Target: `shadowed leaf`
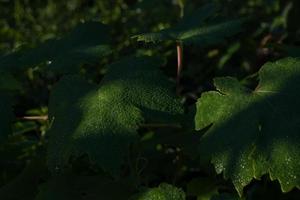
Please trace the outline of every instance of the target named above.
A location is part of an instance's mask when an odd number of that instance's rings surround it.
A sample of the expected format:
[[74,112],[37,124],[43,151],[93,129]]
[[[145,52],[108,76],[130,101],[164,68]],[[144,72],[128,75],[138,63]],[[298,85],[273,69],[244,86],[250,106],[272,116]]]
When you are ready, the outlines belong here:
[[62,79],[53,90],[50,100],[49,113],[50,111],[50,119],[54,120],[53,124],[49,132],[50,137],[48,162],[51,169],[53,170],[64,165],[68,162],[71,155],[80,155],[87,153],[93,161],[94,161],[105,170],[117,175],[127,153],[129,144],[135,141],[138,136],[137,129],[142,122],[148,121],[153,122],[174,121],[182,112],[181,104],[176,98],[172,91],[172,85],[157,68],[159,65],[158,59],[142,57],[144,58],[129,58],[112,65],[101,84],[99,86],[90,84],[78,77],[74,76],[70,76]]
[[108,28],[103,24],[96,22],[88,22],[79,25],[73,29],[70,33],[60,39],[53,39],[49,40],[35,48],[31,49],[26,49],[4,56],[0,57],[0,69],[9,71],[16,70],[27,67],[33,67],[43,63],[46,64],[49,69],[61,73],[73,73],[78,72],[79,68],[82,64],[97,63],[101,57],[111,52],[108,44],[109,40],[108,33]]

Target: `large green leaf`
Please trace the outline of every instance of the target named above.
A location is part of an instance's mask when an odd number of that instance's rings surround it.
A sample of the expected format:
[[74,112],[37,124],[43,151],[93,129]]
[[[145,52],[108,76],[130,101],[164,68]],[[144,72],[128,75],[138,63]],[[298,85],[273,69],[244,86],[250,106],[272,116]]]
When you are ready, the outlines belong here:
[[300,133],[300,59],[287,58],[273,63],[268,63],[263,66],[259,72],[260,81],[256,89],[253,91],[243,86],[234,78],[227,77],[223,78],[217,78],[214,80],[217,91],[205,92],[197,103],[197,113],[195,119],[196,125],[196,129],[199,130],[212,124],[208,131],[203,137],[200,143],[200,152],[203,158],[211,159],[218,173],[224,172],[224,177],[232,179],[233,183],[240,194],[242,194],[243,187],[250,183],[253,178],[259,179],[262,175],[268,173],[272,180],[276,179],[279,181],[284,192],[290,191],[294,187],[300,187]]
[[144,58],[129,58],[112,65],[100,86],[90,84],[76,76],[70,76],[62,79],[55,87],[50,98],[49,113],[50,111],[50,119],[54,121],[49,133],[50,138],[49,149],[49,165],[51,169],[59,168],[65,165],[68,161],[71,155],[80,155],[87,153],[89,157],[105,170],[113,173],[117,173],[127,153],[128,145],[138,137],[137,130],[142,122],[165,122],[176,118],[178,114],[182,113],[182,109],[180,103],[175,97],[172,92],[172,85],[157,68],[159,65],[158,59],[142,57]]
[[207,4],[209,5],[204,6],[191,15],[184,18],[180,20],[176,26],[171,28],[162,30],[158,32],[150,33],[146,33],[134,36],[138,41],[151,42],[156,42],[168,40],[175,41],[179,41],[184,43],[182,44],[198,44],[203,47],[208,45],[212,45],[223,41],[227,37],[237,33],[241,30],[241,26],[244,20],[215,21],[211,19],[217,10],[216,6],[212,4]]
[[70,73],[77,72],[79,68],[82,64],[96,63],[100,57],[109,53],[110,51],[108,43],[109,42],[108,29],[105,25],[97,22],[88,22],[86,23],[80,24],[76,27],[68,34],[60,39],[53,39],[49,40],[37,47],[32,49],[26,49],[4,56],[0,57],[0,69],[5,70],[13,70],[22,68],[35,66],[44,63],[52,70],[62,73]]
[[133,197],[132,200],[185,200],[185,194],[182,189],[180,189],[174,186],[168,184],[162,183],[156,188],[147,189],[147,190]]

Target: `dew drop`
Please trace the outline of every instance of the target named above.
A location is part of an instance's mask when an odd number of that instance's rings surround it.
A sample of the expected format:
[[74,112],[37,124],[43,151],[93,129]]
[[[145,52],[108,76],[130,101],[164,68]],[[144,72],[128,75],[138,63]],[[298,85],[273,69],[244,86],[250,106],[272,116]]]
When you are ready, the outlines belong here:
[[261,132],[262,128],[262,126],[263,125],[259,124],[258,127],[259,132]]
[[136,13],[138,14],[142,13],[142,11],[139,7],[137,10],[136,8]]
[[286,159],[286,163],[287,163],[291,162],[291,158],[289,157],[287,158]]
[[215,169],[217,173],[221,173],[224,169],[225,170],[224,166],[221,164],[223,163],[217,162],[215,164]]
[[291,173],[290,177],[293,179],[296,179],[298,177],[296,175],[292,175]]

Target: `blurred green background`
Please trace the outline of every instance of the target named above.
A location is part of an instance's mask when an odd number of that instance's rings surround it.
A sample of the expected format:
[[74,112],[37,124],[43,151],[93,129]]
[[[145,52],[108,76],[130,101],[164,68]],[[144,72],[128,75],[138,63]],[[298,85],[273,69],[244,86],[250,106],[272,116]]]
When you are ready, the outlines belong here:
[[[182,14],[187,13],[211,1],[205,0],[88,0],[70,0],[66,1],[54,0],[0,0],[0,53],[4,54],[22,48],[34,46],[51,38],[59,37],[68,32],[79,23],[94,20],[102,22],[111,26],[111,34],[114,52],[107,62],[117,60],[121,57],[131,54],[163,55],[168,61],[166,71],[171,77],[175,76],[176,55],[175,48],[169,43],[157,44],[144,44],[136,42],[130,38],[135,34],[160,30],[171,26],[177,22]],[[262,64],[266,61],[289,55],[298,57],[299,51],[297,47],[300,43],[299,22],[298,24],[300,4],[298,0],[213,0],[222,6],[220,15],[230,18],[251,17],[251,23],[246,24],[244,32],[223,44],[204,49],[191,46],[185,49],[182,93],[198,93],[203,89],[198,87],[208,85],[212,77],[224,75],[232,75],[242,79],[257,71]]]
[[[254,87],[257,82],[256,73],[265,62],[288,56],[300,57],[300,0],[294,0],[69,0],[65,1],[59,0],[0,0],[0,57],[21,49],[34,47],[51,38],[59,38],[81,23],[89,21],[99,21],[110,26],[113,53],[103,59],[95,66],[84,68],[81,74],[91,81],[99,82],[106,70],[106,65],[129,55],[158,55],[165,58],[166,64],[162,68],[165,74],[175,83],[177,61],[175,44],[167,42],[150,44],[139,43],[130,37],[140,33],[156,31],[170,27],[178,21],[182,15],[190,12],[207,3],[216,2],[222,8],[219,15],[228,18],[248,17],[250,19],[241,33],[221,44],[204,48],[196,46],[185,46],[184,51],[184,62],[179,93],[184,104],[188,107],[193,104],[202,92],[213,89],[212,78],[218,76],[234,76],[250,87]],[[22,170],[27,160],[44,150],[43,146],[44,142],[39,139],[45,134],[48,124],[42,121],[30,122],[16,121],[14,125],[14,134],[5,145],[0,146],[0,186],[4,185]],[[24,87],[16,100],[15,112],[17,116],[32,115],[47,115],[47,109],[49,94],[54,83],[59,79],[58,75],[49,72],[45,73],[43,69],[29,68],[18,75]]]

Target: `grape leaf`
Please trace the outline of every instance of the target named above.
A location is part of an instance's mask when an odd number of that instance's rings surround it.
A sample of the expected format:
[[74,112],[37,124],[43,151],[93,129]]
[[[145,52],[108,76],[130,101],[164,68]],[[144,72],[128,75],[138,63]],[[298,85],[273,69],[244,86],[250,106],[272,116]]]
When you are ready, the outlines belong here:
[[89,157],[105,170],[117,175],[127,153],[128,145],[138,137],[137,130],[140,124],[146,120],[151,122],[176,120],[177,116],[183,112],[180,102],[175,97],[172,92],[172,85],[157,68],[160,65],[158,59],[152,58],[142,57],[140,58],[128,58],[112,65],[105,77],[100,86],[90,84],[76,76],[69,76],[62,79],[53,90],[50,100],[49,110],[50,118],[54,120],[51,128],[49,132],[50,137],[48,162],[51,170],[63,166],[68,162],[71,155],[78,156],[87,153]]
[[0,59],[0,69],[8,71],[15,70],[26,67],[36,66],[42,63],[46,64],[50,69],[60,73],[73,73],[78,71],[79,67],[83,64],[96,63],[102,56],[107,55],[111,51],[108,44],[109,40],[108,31],[108,27],[98,22],[89,22],[80,24],[76,27],[68,34],[60,39],[53,39],[49,40],[37,47],[32,49],[26,49],[18,51],[14,53],[3,56]]
[[164,183],[162,183],[156,188],[147,189],[145,192],[141,192],[141,193],[131,198],[133,200],[185,200],[185,194],[182,189],[177,188],[171,185]]
[[216,13],[217,7],[213,4],[209,4],[199,9],[193,14],[182,19],[178,23],[175,27],[162,30],[158,32],[150,33],[146,33],[134,36],[132,37],[137,39],[137,41],[152,42],[158,42],[168,40],[175,41],[179,41],[185,44],[199,44],[203,47],[210,45],[216,44],[223,41],[225,38],[237,33],[240,32],[242,23],[243,23],[244,19],[213,22],[215,21],[210,19],[212,15]]
[[277,179],[280,183],[283,192],[289,192],[293,187],[300,187],[300,137],[299,133],[300,127],[300,120],[299,116],[300,112],[300,59],[286,58],[273,63],[270,62],[264,65],[259,72],[260,81],[256,89],[253,91],[243,86],[234,78],[229,77],[221,78],[216,78],[214,81],[217,91],[205,92],[197,103],[197,112],[195,117],[196,129],[199,130],[211,125],[207,133],[203,136],[199,145],[199,150],[202,157],[210,160],[214,165],[217,172],[219,173],[223,172],[225,178],[230,178],[241,196],[243,189],[254,178],[258,179],[263,175],[268,173],[273,181]]

